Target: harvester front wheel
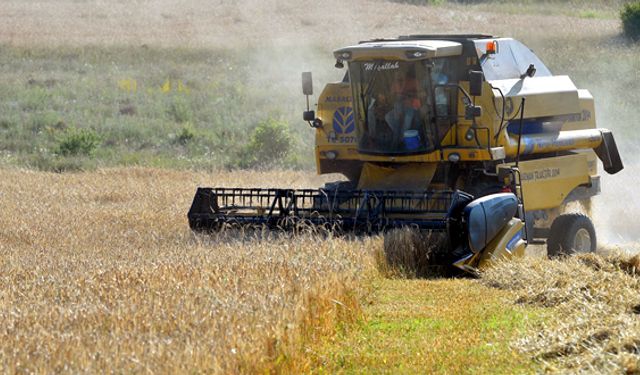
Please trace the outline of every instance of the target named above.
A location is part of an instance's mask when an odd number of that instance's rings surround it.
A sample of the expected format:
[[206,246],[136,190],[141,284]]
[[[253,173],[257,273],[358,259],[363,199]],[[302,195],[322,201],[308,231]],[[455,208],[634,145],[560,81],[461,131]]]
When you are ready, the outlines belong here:
[[596,236],[594,226],[588,216],[578,213],[571,213],[558,216],[553,222],[550,229],[550,234],[547,243],[547,249],[549,257],[554,257],[564,255],[570,255],[580,253],[586,253],[595,252],[596,248]]

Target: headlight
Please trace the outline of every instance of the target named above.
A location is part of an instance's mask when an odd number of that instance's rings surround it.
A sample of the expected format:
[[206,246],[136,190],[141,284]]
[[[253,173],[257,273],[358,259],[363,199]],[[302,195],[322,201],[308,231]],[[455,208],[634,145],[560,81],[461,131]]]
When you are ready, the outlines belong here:
[[337,158],[337,152],[335,151],[328,151],[324,152],[324,154],[327,159],[334,160]]

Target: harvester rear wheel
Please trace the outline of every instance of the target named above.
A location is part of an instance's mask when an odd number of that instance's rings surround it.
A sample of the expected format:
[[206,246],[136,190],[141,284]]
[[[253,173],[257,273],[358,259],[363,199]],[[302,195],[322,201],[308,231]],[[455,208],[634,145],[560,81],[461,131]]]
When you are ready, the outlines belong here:
[[586,215],[578,213],[562,214],[556,218],[552,224],[550,230],[550,235],[547,241],[547,249],[549,257],[595,252],[596,248],[596,236],[594,227],[592,222]]

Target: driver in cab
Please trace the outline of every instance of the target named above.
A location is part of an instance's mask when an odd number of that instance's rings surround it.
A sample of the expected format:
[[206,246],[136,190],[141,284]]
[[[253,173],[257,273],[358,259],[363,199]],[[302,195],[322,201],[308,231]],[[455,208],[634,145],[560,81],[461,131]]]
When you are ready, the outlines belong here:
[[420,101],[417,97],[417,82],[415,77],[409,70],[407,73],[397,72],[391,87],[391,94],[394,99],[392,110],[387,113],[384,118],[393,131],[392,149],[398,150],[405,146],[404,141],[405,132],[412,130],[418,130],[420,125],[419,113]]
[[[383,151],[400,151],[418,148],[418,131],[420,127],[420,115],[419,110],[421,103],[417,96],[417,81],[414,73],[410,72],[397,71],[395,72],[386,94],[379,93],[369,106],[369,118],[372,141]],[[414,143],[408,145],[405,139],[406,131],[415,131]]]

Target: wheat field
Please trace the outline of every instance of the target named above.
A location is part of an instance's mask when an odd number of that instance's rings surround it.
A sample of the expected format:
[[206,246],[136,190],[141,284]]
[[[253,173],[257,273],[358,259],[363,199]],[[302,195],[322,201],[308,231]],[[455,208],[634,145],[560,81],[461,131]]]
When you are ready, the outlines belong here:
[[[324,357],[322,344],[337,332],[358,334],[358,323],[377,319],[366,309],[381,303],[371,289],[385,275],[414,278],[421,266],[401,259],[413,259],[415,248],[377,237],[362,239],[319,237],[312,234],[286,235],[232,231],[210,236],[194,235],[188,228],[186,214],[196,186],[274,186],[315,187],[326,181],[307,172],[198,172],[135,168],[105,169],[93,172],[59,174],[6,168],[0,170],[0,342],[0,371],[12,373],[89,372],[215,373],[312,372]],[[516,317],[540,315],[544,318],[520,323],[510,346],[501,346],[507,356],[523,356],[551,371],[637,371],[638,366],[638,259],[620,255],[593,256],[551,261],[540,257],[501,264],[476,281],[439,281],[457,295],[456,301],[483,309],[473,298],[482,289],[483,299],[500,301]],[[405,285],[395,283],[390,297],[404,302],[404,289],[416,284],[409,279]],[[458,350],[467,350],[464,339],[436,336],[435,340],[455,340]],[[479,320],[481,331],[493,325]],[[340,341],[328,353],[340,353]],[[443,311],[456,306],[443,302]]]
[[257,239],[235,233],[210,237],[194,236],[188,228],[186,213],[197,184],[272,186],[292,185],[309,186],[318,181],[306,173],[199,173],[146,169],[116,169],[80,174],[58,174],[13,170],[0,170],[0,321],[0,372],[103,372],[111,369],[127,372],[202,372],[225,373],[305,370],[306,363],[301,346],[334,329],[336,320],[347,320],[358,315],[357,299],[365,278],[374,270],[372,252],[380,242],[375,240],[317,239],[303,236],[295,239],[274,235],[269,239]]

